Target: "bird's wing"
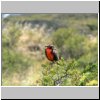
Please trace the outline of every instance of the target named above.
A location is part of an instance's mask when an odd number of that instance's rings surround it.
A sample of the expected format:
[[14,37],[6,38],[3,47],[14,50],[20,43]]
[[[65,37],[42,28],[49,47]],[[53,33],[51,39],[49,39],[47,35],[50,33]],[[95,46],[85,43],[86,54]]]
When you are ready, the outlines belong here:
[[55,49],[53,50],[54,60],[58,60],[59,59],[58,54],[58,53]]

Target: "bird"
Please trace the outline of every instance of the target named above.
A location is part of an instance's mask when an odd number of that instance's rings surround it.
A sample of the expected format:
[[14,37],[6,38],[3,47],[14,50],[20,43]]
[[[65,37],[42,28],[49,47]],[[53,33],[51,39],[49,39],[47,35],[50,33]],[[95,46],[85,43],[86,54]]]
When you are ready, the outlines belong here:
[[45,54],[48,60],[54,62],[59,60],[59,57],[57,53],[56,48],[55,50],[53,45],[47,45],[49,46],[45,46]]

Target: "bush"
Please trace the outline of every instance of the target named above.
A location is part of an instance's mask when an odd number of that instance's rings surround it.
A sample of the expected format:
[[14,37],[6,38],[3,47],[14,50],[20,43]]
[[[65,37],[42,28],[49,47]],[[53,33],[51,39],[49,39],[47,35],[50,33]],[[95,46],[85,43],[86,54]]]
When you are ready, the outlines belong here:
[[[61,59],[61,60],[57,62],[52,64],[48,64],[42,65],[43,69],[42,71],[43,75],[42,84],[44,86],[58,86],[56,85],[63,86],[85,86],[90,84],[91,85],[95,85],[93,84],[97,85],[97,80],[98,80],[97,78],[98,76],[96,72],[97,72],[97,64],[93,65],[95,64],[91,64],[87,66],[86,67],[85,69],[81,69],[80,71],[80,68],[81,64],[77,61],[73,59],[74,60],[70,60],[66,61],[63,59]],[[95,80],[96,80],[96,82],[92,81]]]

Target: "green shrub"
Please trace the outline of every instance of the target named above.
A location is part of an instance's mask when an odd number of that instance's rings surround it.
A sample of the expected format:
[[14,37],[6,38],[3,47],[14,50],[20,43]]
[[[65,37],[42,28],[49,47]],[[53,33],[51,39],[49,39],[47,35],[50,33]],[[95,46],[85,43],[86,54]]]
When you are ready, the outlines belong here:
[[42,75],[43,73],[42,84],[44,86],[58,86],[56,85],[63,86],[85,86],[91,84],[90,85],[92,84],[93,86],[94,82],[90,84],[90,80],[91,81],[96,80],[96,81],[98,80],[97,77],[98,77],[97,72],[97,63],[96,65],[92,64],[93,65],[88,65],[85,69],[81,70],[80,69],[81,64],[79,64],[79,62],[75,60],[76,59],[66,61],[63,59],[61,59],[61,60],[55,63],[48,64],[42,65]]

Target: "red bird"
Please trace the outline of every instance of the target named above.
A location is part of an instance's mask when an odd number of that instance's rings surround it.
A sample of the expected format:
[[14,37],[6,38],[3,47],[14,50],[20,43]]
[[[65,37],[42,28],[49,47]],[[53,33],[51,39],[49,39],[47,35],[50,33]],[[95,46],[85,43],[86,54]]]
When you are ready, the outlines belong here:
[[45,53],[48,60],[53,61],[58,61],[59,59],[58,55],[57,54],[54,50],[55,50],[54,47],[54,46],[49,45],[44,47],[47,47],[45,49]]

